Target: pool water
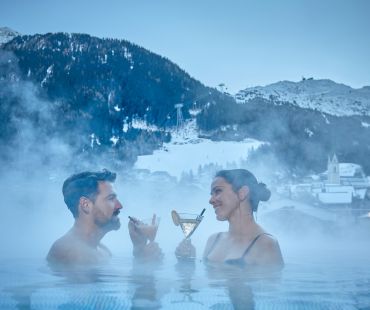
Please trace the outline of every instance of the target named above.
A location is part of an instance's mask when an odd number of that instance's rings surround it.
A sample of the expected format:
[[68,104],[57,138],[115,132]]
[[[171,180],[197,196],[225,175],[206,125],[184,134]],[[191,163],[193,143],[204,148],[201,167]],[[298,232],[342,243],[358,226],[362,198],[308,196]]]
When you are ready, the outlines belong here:
[[282,272],[274,273],[263,273],[250,270],[243,270],[233,266],[218,266],[206,265],[199,260],[194,263],[178,263],[173,255],[167,253],[162,264],[141,264],[134,262],[130,256],[116,256],[106,265],[98,266],[66,272],[50,269],[43,259],[0,259],[0,309],[217,309],[370,309],[370,258],[366,250],[348,253],[345,249],[319,252],[323,255],[316,255],[312,250],[300,250],[286,255],[286,266]]

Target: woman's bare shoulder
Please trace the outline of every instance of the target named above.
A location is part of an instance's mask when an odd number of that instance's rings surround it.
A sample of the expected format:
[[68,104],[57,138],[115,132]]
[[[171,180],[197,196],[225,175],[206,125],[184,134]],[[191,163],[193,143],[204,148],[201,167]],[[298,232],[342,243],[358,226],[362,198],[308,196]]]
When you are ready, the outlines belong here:
[[263,246],[272,247],[278,245],[278,241],[273,235],[264,232],[264,233],[261,234],[258,241],[259,241],[260,245],[265,245]]
[[209,253],[211,249],[216,241],[216,239],[220,237],[222,234],[222,232],[212,234],[208,239],[205,248],[203,256],[206,257]]
[[265,264],[273,264],[284,265],[283,260],[278,240],[274,237],[272,235],[266,234],[262,234],[258,241],[259,262]]

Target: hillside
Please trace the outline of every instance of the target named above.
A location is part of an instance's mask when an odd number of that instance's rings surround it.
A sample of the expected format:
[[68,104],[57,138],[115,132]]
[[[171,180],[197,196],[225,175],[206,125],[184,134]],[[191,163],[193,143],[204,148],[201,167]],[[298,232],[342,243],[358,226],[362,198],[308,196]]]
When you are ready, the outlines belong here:
[[185,120],[195,118],[197,133],[200,139],[239,141],[252,138],[267,143],[251,153],[251,157],[266,163],[277,160],[293,173],[320,172],[325,168],[328,154],[336,153],[341,161],[362,164],[366,173],[370,174],[370,145],[369,86],[356,90],[329,80],[305,79],[298,83],[283,81],[264,87],[248,89],[240,92],[234,97],[205,86],[169,60],[125,40],[102,39],[83,34],[50,33],[42,35],[17,36],[0,47],[0,142],[2,147],[1,158],[12,161],[12,154],[38,154],[37,159],[47,163],[52,159],[67,153],[73,161],[79,163],[99,161],[102,156],[110,163],[133,166],[139,156],[152,153],[171,140],[171,131],[176,125],[176,103],[183,103],[182,111]]
[[[168,139],[170,135],[163,131],[176,125],[176,111],[173,106],[179,102],[183,103],[183,114],[185,119],[190,118],[189,110],[199,110],[207,104],[213,104],[218,101],[231,101],[231,98],[213,89],[206,87],[169,60],[127,41],[112,39],[101,39],[83,34],[50,33],[44,35],[22,36],[16,37],[2,46],[1,73],[2,90],[0,94],[2,105],[2,115],[9,120],[16,114],[24,112],[24,88],[24,83],[32,83],[36,98],[42,98],[43,109],[47,108],[52,119],[45,130],[48,134],[62,136],[77,152],[100,153],[113,152],[119,160],[135,162],[137,155],[150,153]],[[10,143],[19,129],[15,123],[3,128],[1,136],[3,143]],[[34,114],[21,117],[31,117],[36,124],[38,116]],[[146,123],[144,127],[136,128],[137,121]],[[14,87],[21,88],[14,92]]]
[[238,92],[235,96],[238,103],[246,103],[250,100],[256,98],[262,98],[278,105],[287,102],[298,107],[315,110],[325,113],[338,116],[363,115],[370,116],[370,88],[369,86],[358,89],[351,88],[350,86],[339,84],[327,79],[317,80],[311,78],[309,79],[303,79],[299,82],[283,81],[268,85],[264,87],[259,86],[245,89]]

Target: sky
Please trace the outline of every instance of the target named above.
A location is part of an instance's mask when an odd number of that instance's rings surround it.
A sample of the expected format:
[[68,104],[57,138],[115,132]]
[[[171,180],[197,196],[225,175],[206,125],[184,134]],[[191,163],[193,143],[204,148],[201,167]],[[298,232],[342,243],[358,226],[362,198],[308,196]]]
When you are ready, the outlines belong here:
[[226,85],[226,90],[232,94],[247,87],[266,85],[283,80],[298,81],[303,77],[319,79],[326,78],[357,88],[370,84],[370,1],[364,0],[215,0],[112,0],[108,1],[86,0],[0,0],[0,26],[6,26],[23,34],[58,32],[85,33],[100,37],[125,39],[169,59],[207,86],[215,87],[222,83]]

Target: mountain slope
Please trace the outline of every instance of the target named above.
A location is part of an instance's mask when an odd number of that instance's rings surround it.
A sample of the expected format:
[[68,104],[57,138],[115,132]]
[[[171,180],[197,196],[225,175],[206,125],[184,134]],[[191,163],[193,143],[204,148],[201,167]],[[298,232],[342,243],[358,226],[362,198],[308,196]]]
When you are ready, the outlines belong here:
[[368,159],[370,155],[370,117],[357,115],[349,116],[336,116],[310,109],[305,109],[293,104],[285,102],[280,104],[261,98],[254,98],[243,104],[219,104],[210,106],[204,109],[197,117],[199,127],[206,135],[215,140],[223,140],[227,139],[240,141],[246,138],[252,138],[271,143],[262,147],[254,155],[262,160],[269,161],[269,157],[276,157],[290,169],[298,173],[310,171],[322,171],[325,167],[328,154],[336,153],[342,162],[352,162],[362,164],[368,174],[370,170],[370,163]]
[[[170,137],[163,129],[176,125],[176,112],[174,105],[180,102],[184,105],[183,114],[185,119],[190,118],[190,112],[201,109],[208,104],[214,104],[219,101],[234,101],[231,97],[225,95],[203,85],[169,60],[127,41],[112,39],[101,39],[83,34],[50,33],[45,35],[19,36],[1,46],[0,52],[2,53],[0,69],[2,88],[0,92],[1,110],[3,115],[19,116],[31,118],[36,127],[44,126],[45,121],[40,122],[40,117],[35,111],[23,116],[28,99],[20,93],[12,91],[13,86],[22,83],[33,83],[38,98],[43,99],[38,110],[46,109],[50,110],[49,115],[53,118],[45,132],[62,137],[79,152],[112,152],[121,160],[135,161],[137,155],[150,153]],[[3,130],[2,143],[9,143],[17,131],[18,124],[14,124],[13,129]],[[138,123],[145,123],[139,128],[134,125]]]
[[20,35],[21,34],[7,27],[0,27],[0,45],[12,40],[15,37]]
[[[44,35],[18,36],[0,47],[0,141],[3,153],[9,158],[14,152],[5,148],[27,145],[27,151],[47,153],[43,144],[58,140],[72,149],[73,160],[82,155],[91,163],[93,155],[107,155],[108,160],[133,164],[139,155],[150,154],[171,139],[169,128],[176,126],[176,113],[175,104],[182,102],[184,119],[188,119],[195,114],[201,138],[240,141],[250,138],[268,142],[251,155],[267,161],[273,155],[293,171],[306,170],[323,171],[329,153],[336,152],[341,161],[360,163],[370,174],[370,117],[366,109],[369,87],[357,90],[326,80],[306,80],[298,83],[280,82],[264,89],[245,91],[238,94],[237,99],[201,84],[171,61],[124,40],[102,39],[83,34],[48,33]],[[54,154],[60,151],[53,143],[52,147]],[[361,98],[358,105],[354,98]]]
[[262,87],[261,86],[248,88],[240,91],[234,96],[239,103],[245,103],[254,98],[262,98],[270,101],[275,104],[280,104],[287,102],[300,107],[315,110],[337,116],[364,115],[370,115],[370,87],[364,87],[360,89],[354,89],[345,85],[336,83],[330,80],[316,80],[309,78],[298,82],[282,81]]

